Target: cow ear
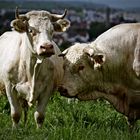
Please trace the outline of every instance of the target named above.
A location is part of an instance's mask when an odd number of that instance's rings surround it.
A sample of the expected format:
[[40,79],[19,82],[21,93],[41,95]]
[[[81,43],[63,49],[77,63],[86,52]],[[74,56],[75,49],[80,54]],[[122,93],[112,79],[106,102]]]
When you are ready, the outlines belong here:
[[105,61],[106,57],[105,59],[105,54],[101,53],[95,53],[95,49],[94,51],[93,47],[88,46],[84,48],[83,52],[87,55],[88,55],[88,57],[92,66],[93,64],[95,69],[96,69],[101,67]]
[[28,32],[28,25],[29,27],[28,20],[30,19],[25,16],[27,15],[19,15],[18,7],[16,7],[15,14],[15,18],[17,18],[12,21],[11,22],[10,26],[15,30],[19,32]]
[[58,57],[63,57],[63,59],[68,52],[69,48],[65,50],[60,54],[59,53]]
[[59,32],[65,32],[70,26],[70,21],[65,19],[62,19],[58,20],[58,21],[53,23],[54,29],[54,31]]
[[92,57],[92,61],[94,61],[94,68],[96,69],[101,67],[104,63],[106,59],[105,56],[105,54],[99,53],[100,54],[96,54]]
[[12,21],[10,26],[15,30],[19,32],[27,32],[28,30],[28,22],[26,21],[23,22],[21,19],[16,19]]

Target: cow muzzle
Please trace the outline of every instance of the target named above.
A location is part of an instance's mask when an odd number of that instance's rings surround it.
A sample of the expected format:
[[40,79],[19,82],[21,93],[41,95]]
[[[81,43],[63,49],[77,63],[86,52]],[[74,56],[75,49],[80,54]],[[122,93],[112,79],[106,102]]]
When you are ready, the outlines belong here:
[[39,55],[45,57],[49,57],[55,54],[54,47],[52,44],[49,44],[45,43],[40,46],[40,51]]
[[60,86],[58,87],[58,91],[59,91],[61,96],[66,96],[64,97],[72,98],[74,96],[70,96],[68,93],[68,90],[62,86]]

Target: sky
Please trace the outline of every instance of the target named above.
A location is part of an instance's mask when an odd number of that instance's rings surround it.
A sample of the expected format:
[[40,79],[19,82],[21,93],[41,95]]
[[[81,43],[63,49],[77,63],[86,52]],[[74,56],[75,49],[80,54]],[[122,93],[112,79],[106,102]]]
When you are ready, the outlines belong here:
[[139,7],[140,9],[140,0],[86,0],[88,1],[92,1],[96,3],[99,3],[109,5],[109,6],[114,7],[121,8],[119,7],[123,8],[128,7],[128,8],[133,7],[131,8],[135,7]]
[[[111,7],[120,8],[134,8],[135,7],[140,8],[140,0],[33,0],[36,1],[78,1],[93,2],[99,4],[103,4],[107,5]],[[30,0],[21,0],[24,1],[32,1]],[[20,0],[12,0],[15,1],[22,1]],[[1,1],[3,0],[0,0]]]
[[[128,8],[139,7],[140,9],[140,0],[76,0],[79,1],[84,1],[91,2],[91,1],[95,3],[108,5],[109,6],[114,7],[117,8],[115,7],[120,8],[126,8],[124,7]],[[71,0],[64,0],[67,1],[73,1]],[[59,1],[61,0],[56,0]]]

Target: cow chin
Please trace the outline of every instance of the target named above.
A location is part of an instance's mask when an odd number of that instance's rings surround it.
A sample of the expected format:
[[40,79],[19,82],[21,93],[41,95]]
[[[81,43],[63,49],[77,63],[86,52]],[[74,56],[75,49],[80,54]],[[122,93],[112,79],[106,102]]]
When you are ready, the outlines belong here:
[[77,96],[72,96],[66,93],[62,92],[60,92],[60,95],[68,98],[73,98]]

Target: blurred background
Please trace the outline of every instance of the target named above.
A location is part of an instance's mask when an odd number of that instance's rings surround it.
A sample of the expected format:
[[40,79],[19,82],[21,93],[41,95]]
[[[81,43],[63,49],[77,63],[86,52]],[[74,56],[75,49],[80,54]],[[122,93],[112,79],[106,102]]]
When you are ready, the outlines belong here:
[[[127,126],[126,120],[123,115],[117,112],[112,105],[107,102],[102,100],[83,102],[72,101],[68,103],[67,99],[56,94],[49,102],[47,109],[46,118],[44,124],[44,128],[39,130],[35,128],[35,123],[33,119],[33,113],[36,108],[31,108],[31,111],[29,111],[28,118],[30,118],[27,122],[28,126],[24,126],[23,119],[21,125],[22,127],[17,130],[19,131],[11,131],[11,127],[10,114],[9,104],[5,96],[0,96],[0,140],[66,140],[140,140],[140,132],[130,133]],[[25,13],[29,11],[34,9],[41,10],[47,10],[53,13],[63,13],[64,9],[68,9],[68,13],[67,17],[71,22],[71,26],[66,33],[54,33],[54,40],[61,50],[65,49],[76,42],[89,42],[95,40],[98,35],[99,35],[111,27],[121,23],[140,22],[140,0],[0,0],[0,35],[6,31],[11,30],[10,25],[10,21],[15,18],[15,7],[18,6],[20,13]],[[137,127],[140,131],[140,121]]]
[[71,26],[69,30],[67,32],[63,33],[56,33],[54,36],[54,41],[57,43],[61,50],[65,49],[76,42],[87,42],[92,41],[99,35],[111,27],[118,24],[123,23],[139,22],[140,20],[140,0],[0,0],[0,35],[4,32],[8,30],[12,30],[10,28],[10,21],[15,18],[14,15],[15,7],[18,6],[20,10],[20,13],[25,13],[29,11],[34,9],[41,10],[47,10],[53,13],[60,13],[60,14],[64,12],[64,9],[68,9],[68,13],[67,17],[71,22]]

